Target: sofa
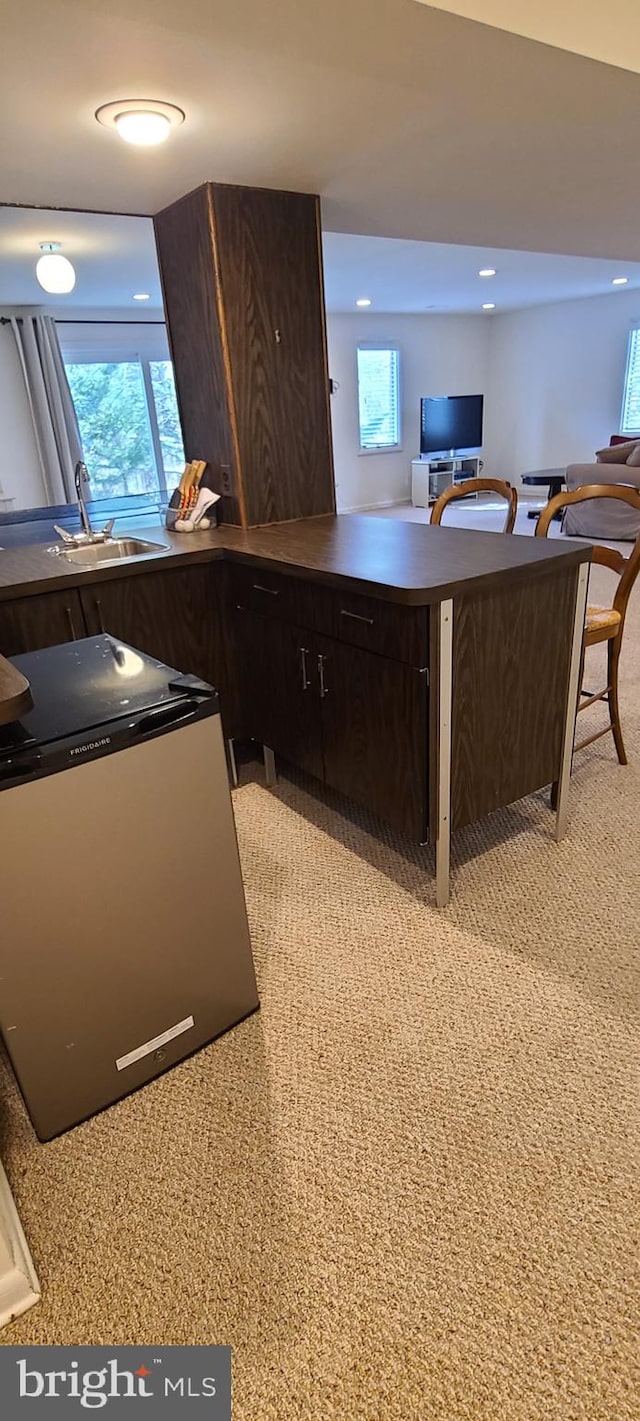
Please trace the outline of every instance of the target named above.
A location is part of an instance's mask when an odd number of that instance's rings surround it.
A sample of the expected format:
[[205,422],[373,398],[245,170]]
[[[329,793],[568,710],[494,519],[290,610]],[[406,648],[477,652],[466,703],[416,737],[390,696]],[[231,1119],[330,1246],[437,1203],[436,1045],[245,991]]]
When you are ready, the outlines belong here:
[[[627,439],[621,436],[613,436],[609,446],[596,452],[596,463],[570,464],[566,470],[566,484],[569,492],[587,484],[626,484],[640,490],[640,439]],[[640,532],[640,515],[632,508],[618,501],[605,499],[567,507],[562,530],[569,535],[617,541],[634,540]]]

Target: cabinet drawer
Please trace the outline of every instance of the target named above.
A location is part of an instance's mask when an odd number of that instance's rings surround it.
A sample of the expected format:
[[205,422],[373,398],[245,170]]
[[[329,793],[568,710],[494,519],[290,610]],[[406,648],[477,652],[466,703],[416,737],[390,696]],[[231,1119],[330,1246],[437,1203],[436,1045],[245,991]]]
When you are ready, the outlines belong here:
[[229,564],[230,588],[233,601],[246,609],[295,624],[332,637],[337,640],[419,667],[428,665],[428,609],[388,603],[383,600],[323,585],[298,577],[290,577],[256,567]]
[[427,667],[429,656],[428,608],[404,606],[346,591],[306,583],[305,587],[304,606],[304,624],[335,639],[420,668]]
[[282,620],[305,624],[302,597],[306,585],[295,578],[280,575],[258,567],[231,563],[228,568],[229,578],[228,585],[233,603],[238,604],[245,609]]

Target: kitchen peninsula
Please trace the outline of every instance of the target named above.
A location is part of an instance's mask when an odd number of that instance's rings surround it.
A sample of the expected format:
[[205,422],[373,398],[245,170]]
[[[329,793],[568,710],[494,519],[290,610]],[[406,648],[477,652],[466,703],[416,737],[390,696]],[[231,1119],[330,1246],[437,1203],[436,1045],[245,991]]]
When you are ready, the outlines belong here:
[[323,515],[246,531],[227,526],[183,537],[160,530],[159,521],[126,531],[167,546],[159,555],[85,570],[52,556],[43,545],[0,550],[0,652],[6,656],[105,630],[160,658],[214,681],[220,688],[226,736],[253,738],[420,841],[436,843],[436,902],[448,901],[450,832],[549,784],[557,784],[556,837],[564,834],[590,551],[588,545],[429,526],[363,515]]

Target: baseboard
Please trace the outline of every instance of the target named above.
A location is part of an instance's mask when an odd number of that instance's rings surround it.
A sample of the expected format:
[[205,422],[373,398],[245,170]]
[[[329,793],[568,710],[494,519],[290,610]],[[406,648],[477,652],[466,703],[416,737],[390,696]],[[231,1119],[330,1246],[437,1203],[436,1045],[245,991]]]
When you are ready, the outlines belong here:
[[0,1328],[5,1326],[36,1303],[40,1297],[40,1287],[31,1256],[4,1169],[0,1162]]
[[409,505],[411,501],[409,497],[401,499],[391,499],[378,501],[364,504],[345,507],[339,507],[338,513],[352,513],[369,511],[381,508]]

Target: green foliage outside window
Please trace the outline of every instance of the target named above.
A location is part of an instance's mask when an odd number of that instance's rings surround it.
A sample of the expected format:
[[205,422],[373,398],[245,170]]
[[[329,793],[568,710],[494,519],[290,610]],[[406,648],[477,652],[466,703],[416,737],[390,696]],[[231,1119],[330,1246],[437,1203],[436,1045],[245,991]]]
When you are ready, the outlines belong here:
[[[171,492],[183,467],[184,457],[171,362],[164,360],[148,362],[155,410],[150,414],[141,363],[136,360],[112,362],[67,363],[66,371],[77,415],[84,455],[94,499],[135,494],[156,493],[166,484]],[[151,427],[151,417],[155,417],[162,458],[162,470],[158,469]]]

